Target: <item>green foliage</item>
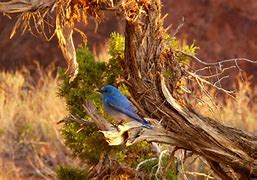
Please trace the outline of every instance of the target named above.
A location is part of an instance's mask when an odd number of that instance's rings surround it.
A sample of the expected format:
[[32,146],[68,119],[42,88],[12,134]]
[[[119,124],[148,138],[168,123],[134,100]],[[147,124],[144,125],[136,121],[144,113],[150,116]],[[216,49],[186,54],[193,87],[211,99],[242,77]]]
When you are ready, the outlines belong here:
[[[71,114],[84,119],[90,120],[84,111],[82,106],[85,100],[86,99],[91,100],[97,107],[100,112],[106,117],[102,108],[101,95],[96,90],[107,84],[114,84],[116,80],[122,72],[120,65],[124,57],[124,37],[116,33],[111,33],[109,52],[111,57],[109,62],[99,62],[95,60],[93,55],[87,47],[82,47],[77,50],[77,58],[80,69],[77,78],[71,83],[69,83],[69,79],[64,75],[64,71],[60,71],[60,77],[63,81],[60,87],[59,94],[65,98],[67,103],[67,106]],[[110,159],[135,167],[140,162],[146,158],[152,157],[153,155],[149,144],[145,142],[139,143],[126,148],[123,146],[109,147],[103,136],[98,130],[96,126],[92,125],[88,125],[82,128],[76,123],[66,123],[61,131],[65,139],[66,144],[76,156],[90,164],[98,164],[100,157],[104,154],[108,154]],[[129,95],[126,85],[120,85],[119,88],[124,94]],[[68,174],[74,172],[68,170]]]
[[89,178],[89,172],[84,169],[82,169],[71,167],[67,167],[69,166],[65,167],[62,166],[58,168],[56,172],[57,174],[57,178],[60,180],[88,180]]
[[115,156],[118,161],[122,163],[124,163],[130,166],[135,167],[142,161],[146,159],[152,158],[154,155],[152,151],[151,150],[151,146],[149,143],[145,142],[141,142],[128,147],[122,149],[122,151],[117,152]]
[[110,44],[109,53],[111,57],[112,58],[110,59],[115,61],[119,59],[124,59],[125,42],[125,40],[123,36],[118,33],[114,32],[113,32],[110,37]]
[[[179,40],[175,37],[172,37],[168,34],[166,34],[164,38],[164,49],[171,49],[172,51],[172,56],[170,60],[173,66],[169,66],[169,70],[168,68],[164,70],[164,77],[172,81],[173,89],[173,94],[176,99],[180,99],[181,98],[183,94],[188,93],[187,88],[187,77],[182,73],[178,73],[181,72],[181,69],[187,69],[190,65],[191,60],[190,57],[186,56],[185,53],[194,56],[199,48],[194,44],[196,43],[189,44],[189,45],[184,42]],[[181,76],[177,75],[181,74]]]
[[[172,39],[169,34],[166,34],[164,38],[165,46],[167,48],[172,48],[174,51],[178,50],[182,51],[191,55],[195,55],[197,50],[200,48],[194,44],[196,43],[189,44],[191,45],[189,45],[184,43],[182,44],[176,37],[172,37]],[[178,52],[175,52],[174,54],[177,59],[182,65],[184,64],[189,65],[190,61],[190,59],[184,55]]]
[[64,80],[61,86],[59,93],[61,96],[65,97],[68,108],[70,113],[78,116],[84,118],[86,114],[83,109],[82,104],[84,103],[85,99],[89,99],[94,101],[99,108],[101,105],[101,98],[100,94],[95,91],[104,84],[103,80],[104,76],[107,66],[104,62],[96,62],[93,55],[87,47],[82,47],[77,49],[77,58],[80,69],[77,78],[71,83],[69,83],[69,78],[64,75],[64,71],[60,71],[60,78]]
[[[148,174],[151,179],[156,179],[155,175],[156,176],[160,179],[166,179],[171,180],[176,179],[176,176],[174,172],[176,172],[176,168],[175,163],[170,157],[169,155],[164,155],[161,160],[161,161],[158,159],[150,160],[141,165],[140,170]],[[160,169],[157,168],[159,167]]]
[[118,88],[124,95],[129,96],[130,96],[130,94],[127,88],[124,84],[121,84]]
[[34,129],[31,123],[25,122],[24,121],[24,125],[23,123],[18,130],[19,138],[22,139],[26,139],[28,137],[33,137],[33,131]]
[[173,76],[173,72],[170,70],[165,70],[164,75],[165,78],[168,79],[172,78]]
[[123,36],[117,33],[113,32],[110,36],[110,42],[109,51],[108,51],[111,57],[108,64],[106,73],[107,79],[107,84],[112,84],[114,83],[116,78],[120,76],[122,73],[122,69],[120,65],[122,60],[124,59],[125,40]]
[[67,123],[62,129],[62,133],[66,141],[66,145],[71,149],[72,149],[73,153],[77,156],[82,160],[86,161],[89,163],[94,164],[98,163],[99,159],[103,152],[107,152],[111,150],[111,149],[110,145],[109,147],[103,136],[98,130],[96,127],[97,126],[89,125],[78,132],[80,128],[80,126],[76,123]]
[[[61,72],[60,76],[63,82],[60,88],[59,94],[64,97],[65,97],[68,108],[71,114],[81,118],[88,119],[88,117],[84,111],[82,106],[86,99],[93,101],[98,108],[102,110],[101,96],[96,90],[102,87],[105,83],[106,77],[106,73],[108,65],[104,62],[99,62],[95,61],[93,55],[87,47],[82,47],[77,50],[77,57],[80,70],[76,79],[71,83],[69,83],[69,79]],[[62,133],[66,141],[67,146],[72,149],[74,155],[78,156],[89,163],[98,163],[100,157],[104,152],[108,152],[112,149],[106,142],[103,135],[98,130],[95,125],[89,125],[85,127],[80,131],[79,130],[81,127],[76,123],[66,123],[62,129]]]
[[140,170],[146,173],[150,173],[148,174],[153,173],[157,170],[156,169],[158,164],[158,159],[154,159],[156,160],[150,160],[147,162],[141,165]]
[[174,180],[177,179],[172,170],[170,169],[169,169],[166,176],[166,179],[170,180]]

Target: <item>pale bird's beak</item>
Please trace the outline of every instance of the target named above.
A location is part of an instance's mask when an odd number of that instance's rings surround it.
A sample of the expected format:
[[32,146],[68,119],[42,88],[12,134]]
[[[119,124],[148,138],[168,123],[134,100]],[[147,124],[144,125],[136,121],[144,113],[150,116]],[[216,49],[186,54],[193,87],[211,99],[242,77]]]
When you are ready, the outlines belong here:
[[96,89],[97,92],[102,93],[101,89]]

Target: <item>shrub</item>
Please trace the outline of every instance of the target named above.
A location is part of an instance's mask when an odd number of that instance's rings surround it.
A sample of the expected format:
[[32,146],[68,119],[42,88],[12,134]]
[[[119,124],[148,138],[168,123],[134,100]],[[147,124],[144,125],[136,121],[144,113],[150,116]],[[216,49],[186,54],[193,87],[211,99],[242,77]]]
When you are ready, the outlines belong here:
[[[59,93],[62,96],[66,99],[68,110],[73,115],[86,120],[91,120],[84,111],[82,105],[86,99],[91,100],[102,114],[102,115],[108,119],[102,108],[101,95],[96,90],[107,84],[114,84],[122,73],[121,62],[124,58],[124,49],[125,41],[123,37],[116,33],[112,33],[111,36],[109,46],[109,52],[110,58],[108,62],[96,61],[93,55],[90,51],[88,47],[81,47],[77,49],[77,58],[80,69],[77,77],[73,82],[69,83],[69,79],[64,74],[64,70],[60,71],[60,77],[63,81]],[[65,139],[67,145],[73,152],[77,156],[81,159],[90,164],[95,165],[97,164],[103,155],[107,155],[110,160],[114,160],[120,163],[124,163],[128,166],[136,167],[138,163],[146,159],[153,157],[154,155],[148,143],[144,142],[124,148],[124,146],[109,147],[103,136],[98,130],[96,126],[91,125],[81,128],[79,124],[72,122],[70,122],[65,124],[61,131]],[[168,47],[180,48],[177,39],[168,42]],[[193,53],[196,48],[193,44],[192,46],[184,47],[187,52]],[[129,95],[126,87],[123,83],[120,87],[120,89],[124,94]],[[185,57],[178,54],[178,57],[184,64],[186,61]]]
[[89,178],[89,172],[84,169],[82,169],[71,167],[65,166],[67,167],[61,166],[57,169],[57,178],[60,180],[88,180]]

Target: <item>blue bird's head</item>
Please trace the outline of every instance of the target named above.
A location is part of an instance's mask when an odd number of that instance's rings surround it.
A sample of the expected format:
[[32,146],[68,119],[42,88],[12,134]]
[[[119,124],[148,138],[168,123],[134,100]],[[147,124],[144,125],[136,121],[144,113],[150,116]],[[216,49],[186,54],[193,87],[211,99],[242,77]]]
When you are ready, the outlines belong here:
[[103,87],[102,87],[100,91],[103,95],[107,95],[107,96],[115,94],[120,94],[119,88],[118,90],[116,87],[115,87],[111,85],[107,85]]

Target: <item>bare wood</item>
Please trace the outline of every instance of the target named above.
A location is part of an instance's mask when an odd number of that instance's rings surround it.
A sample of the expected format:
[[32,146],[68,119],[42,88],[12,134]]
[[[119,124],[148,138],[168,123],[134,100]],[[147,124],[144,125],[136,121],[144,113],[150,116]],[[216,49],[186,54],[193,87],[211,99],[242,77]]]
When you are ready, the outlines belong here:
[[56,0],[20,0],[9,0],[11,1],[4,2],[0,2],[0,12],[11,14],[14,13],[21,13],[25,12],[38,10],[42,9],[51,8],[56,1]]
[[115,129],[113,125],[102,117],[99,113],[96,108],[90,101],[86,101],[84,105],[83,106],[86,112],[87,112],[98,127],[99,129],[103,131],[107,131],[110,130]]
[[78,66],[75,47],[73,41],[73,36],[74,22],[72,21],[71,12],[71,7],[66,8],[62,7],[57,8],[59,12],[57,15],[56,20],[56,30],[55,30],[58,40],[59,44],[68,66],[66,71],[65,73],[70,77],[70,81],[74,80],[78,73]]

